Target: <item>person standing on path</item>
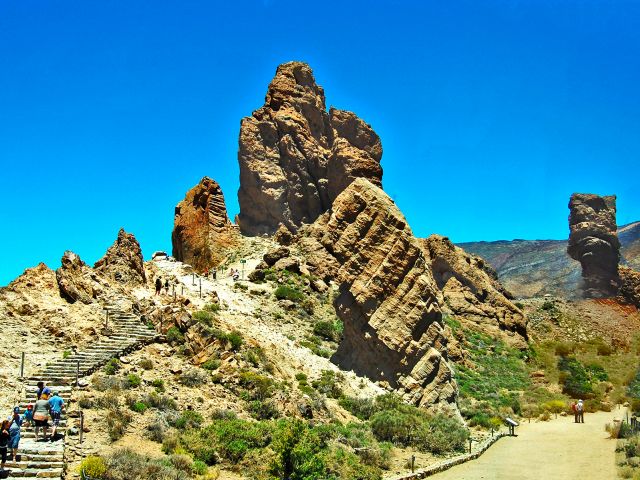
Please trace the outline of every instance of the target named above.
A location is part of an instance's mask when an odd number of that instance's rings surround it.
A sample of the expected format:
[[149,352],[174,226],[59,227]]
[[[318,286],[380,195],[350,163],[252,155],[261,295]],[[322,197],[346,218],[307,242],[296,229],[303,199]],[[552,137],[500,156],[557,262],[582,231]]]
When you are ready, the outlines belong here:
[[50,408],[47,393],[42,393],[40,399],[35,403],[33,416],[35,425],[35,439],[37,443],[39,435],[40,428],[42,428],[43,430],[44,441],[47,439],[47,433],[49,425],[49,412]]
[[7,458],[7,454],[10,438],[10,434],[9,430],[10,426],[10,422],[7,420],[3,420],[0,429],[0,459],[1,461],[0,466],[0,470],[4,470]]
[[160,277],[157,277],[155,281],[155,294],[158,295],[160,294],[162,286],[162,282]]
[[577,405],[575,401],[571,404],[571,409],[574,415],[574,423],[578,423],[579,422],[579,418],[577,409]]
[[584,423],[584,404],[582,400],[580,399],[577,404],[576,406],[576,410],[578,415],[578,423]]
[[56,436],[56,432],[59,425],[62,411],[64,408],[64,400],[60,397],[58,392],[54,391],[52,396],[49,400],[50,413],[52,421],[53,427],[51,435],[51,441],[54,441]]
[[165,281],[165,291],[168,296],[169,293],[169,281],[168,277]]
[[21,427],[23,423],[23,418],[20,414],[20,410],[19,406],[14,408],[13,416],[9,419],[10,423],[9,432],[10,436],[9,445],[9,449],[11,449],[10,455],[10,459],[17,462],[17,452],[21,436]]

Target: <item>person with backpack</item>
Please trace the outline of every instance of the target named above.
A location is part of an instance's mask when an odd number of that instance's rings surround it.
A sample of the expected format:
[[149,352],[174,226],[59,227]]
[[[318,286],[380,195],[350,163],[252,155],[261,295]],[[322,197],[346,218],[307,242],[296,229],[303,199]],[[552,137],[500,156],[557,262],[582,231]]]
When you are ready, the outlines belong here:
[[20,414],[20,408],[15,406],[12,417],[9,419],[10,423],[9,430],[10,437],[8,446],[11,451],[9,454],[9,458],[12,460],[17,461],[17,452],[21,436],[21,429],[23,422],[23,418]]
[[58,392],[54,391],[52,396],[49,400],[50,415],[52,420],[53,427],[51,435],[52,442],[56,436],[56,431],[59,425],[62,411],[64,408],[64,400],[60,397]]
[[583,401],[579,398],[576,408],[578,415],[578,423],[584,423],[584,405]]
[[32,404],[28,404],[24,414],[23,416],[23,420],[27,427],[31,427],[33,420],[33,406]]
[[36,400],[39,400],[45,388],[44,382],[42,381],[38,381],[37,383]]

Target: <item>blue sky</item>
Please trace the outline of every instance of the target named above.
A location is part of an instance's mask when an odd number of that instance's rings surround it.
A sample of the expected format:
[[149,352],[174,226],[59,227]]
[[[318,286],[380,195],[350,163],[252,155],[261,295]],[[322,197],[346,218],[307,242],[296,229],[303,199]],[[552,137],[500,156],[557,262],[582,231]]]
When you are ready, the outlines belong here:
[[618,195],[618,223],[640,220],[640,193],[637,168],[640,149],[640,2],[602,1],[414,1],[303,2],[278,0],[221,2],[0,0],[0,160],[2,167],[0,251],[3,255],[0,285],[41,261],[56,269],[63,251],[70,248],[90,263],[98,259],[115,238],[121,226],[137,236],[147,257],[156,249],[170,250],[174,206],[204,174],[221,182],[231,216],[237,213],[238,164],[236,155],[240,119],[262,105],[268,84],[279,63],[291,60],[308,61],[326,92],[328,105],[354,111],[372,125],[383,140],[384,189],[395,198],[417,235],[444,234],[456,241],[567,237],[568,196],[575,191]]

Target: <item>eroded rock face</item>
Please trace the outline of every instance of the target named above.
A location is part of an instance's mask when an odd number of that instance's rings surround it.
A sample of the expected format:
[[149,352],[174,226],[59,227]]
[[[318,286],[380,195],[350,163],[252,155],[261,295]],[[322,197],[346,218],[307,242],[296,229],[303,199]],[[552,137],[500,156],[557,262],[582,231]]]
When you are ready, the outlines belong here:
[[281,224],[294,233],[303,224],[312,222],[330,207],[335,198],[356,178],[363,177],[380,187],[382,176],[381,160],[382,150],[380,139],[371,127],[353,113],[332,108],[326,112],[324,90],[315,83],[311,67],[301,62],[289,62],[279,66],[267,92],[264,106],[242,120],[239,142],[240,188],[238,194],[240,208],[239,221],[241,232],[248,235],[274,234]]
[[218,183],[205,176],[197,185],[187,192],[185,199],[175,207],[174,228],[172,233],[173,255],[177,260],[192,265],[196,270],[200,271],[219,265],[231,249],[238,245],[238,234],[229,219],[223,193]]
[[95,282],[92,278],[93,272],[91,268],[82,261],[78,255],[70,251],[65,251],[61,260],[61,266],[56,271],[56,278],[61,296],[71,303],[79,301],[85,304],[89,304],[93,302],[99,291]]
[[584,282],[583,293],[585,297],[594,298],[611,297],[616,295],[620,286],[620,279],[618,273],[618,265],[620,258],[620,243],[617,236],[616,215],[616,196],[602,196],[591,194],[576,194],[572,195],[569,203],[570,213],[569,219],[570,233],[567,251],[570,256],[581,263],[582,275]]
[[365,179],[358,178],[338,196],[330,210],[301,232],[300,248],[304,250],[313,274],[322,278],[333,278],[339,285],[339,294],[335,301],[335,309],[345,325],[343,340],[332,360],[344,368],[387,383],[402,392],[406,400],[416,405],[434,410],[441,409],[456,411],[457,390],[447,358],[447,347],[438,298],[439,293],[431,274],[419,241],[414,237],[405,219],[393,202],[382,190]]
[[633,304],[640,309],[640,272],[639,272],[627,267],[621,266],[619,268],[619,273],[621,280],[620,294],[624,299],[626,301]]
[[497,280],[495,272],[480,257],[469,255],[462,249],[454,245],[448,238],[437,235],[433,235],[422,241],[422,246],[429,263],[432,275],[442,295],[441,306],[458,319],[477,324],[476,328],[487,329],[496,328],[512,334],[512,343],[522,347],[526,346],[525,341],[527,337],[526,318],[520,310],[510,301],[511,295]]
[[126,232],[121,228],[113,245],[109,248],[103,257],[95,263],[94,269],[108,278],[116,281],[120,283],[128,283],[139,284],[147,282],[144,267],[142,252],[139,243],[133,235]]

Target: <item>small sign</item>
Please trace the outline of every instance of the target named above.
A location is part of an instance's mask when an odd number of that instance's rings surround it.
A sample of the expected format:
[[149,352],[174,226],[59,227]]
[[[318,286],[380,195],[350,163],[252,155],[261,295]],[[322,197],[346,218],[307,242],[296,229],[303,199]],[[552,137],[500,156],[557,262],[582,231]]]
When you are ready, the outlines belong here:
[[241,259],[240,262],[240,263],[245,264],[246,262],[246,260],[245,259]]

